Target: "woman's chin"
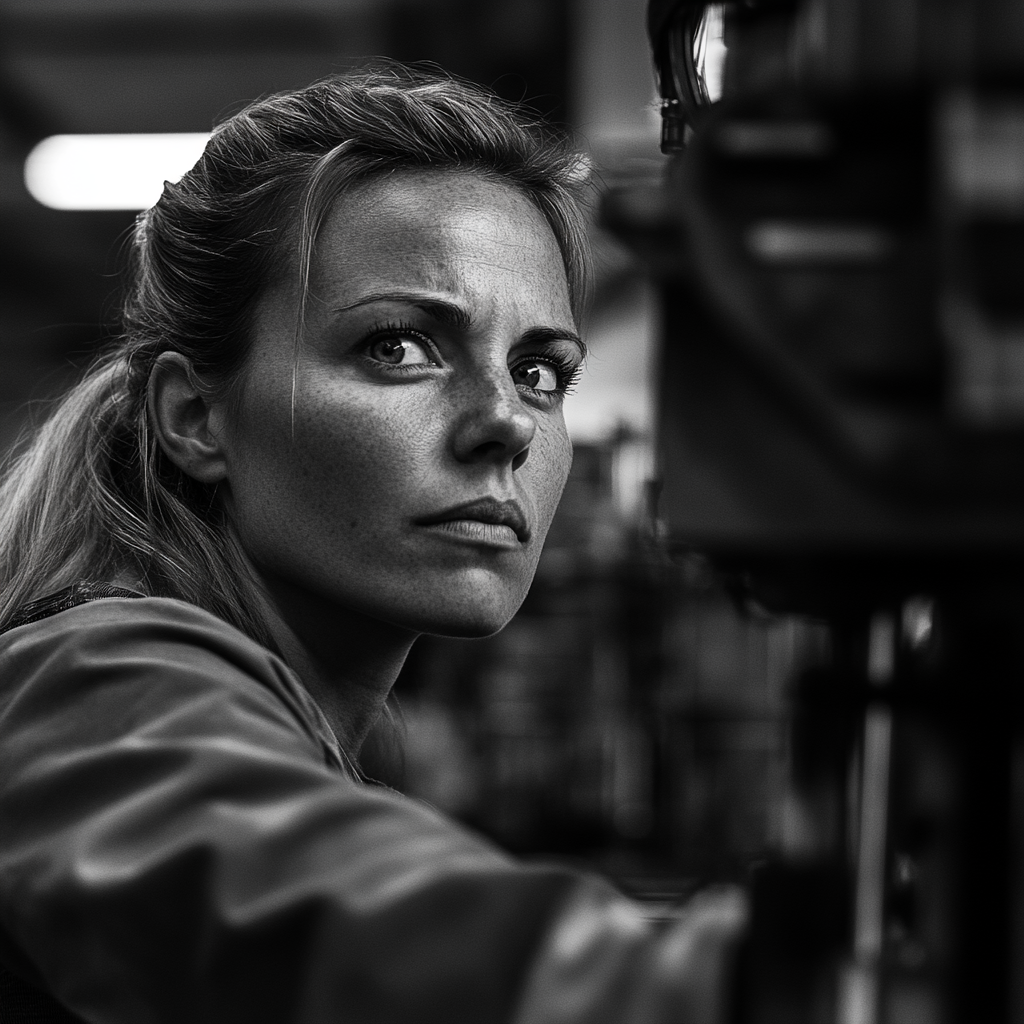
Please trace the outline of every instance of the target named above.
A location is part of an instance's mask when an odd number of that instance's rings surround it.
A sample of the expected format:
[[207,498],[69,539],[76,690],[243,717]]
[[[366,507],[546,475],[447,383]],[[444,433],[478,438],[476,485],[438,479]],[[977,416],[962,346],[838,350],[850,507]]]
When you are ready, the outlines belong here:
[[439,627],[422,631],[433,635],[462,639],[481,639],[498,633],[506,626],[510,618],[503,618],[490,621],[476,621],[470,622],[456,621],[440,624]]
[[479,595],[468,594],[459,600],[448,599],[435,601],[428,607],[413,609],[401,624],[420,633],[468,639],[477,639],[493,635],[505,627],[521,605],[523,597],[491,594]]
[[470,615],[435,616],[418,631],[434,635],[466,639],[480,639],[497,633],[507,625],[514,613],[497,615],[487,615],[478,613]]

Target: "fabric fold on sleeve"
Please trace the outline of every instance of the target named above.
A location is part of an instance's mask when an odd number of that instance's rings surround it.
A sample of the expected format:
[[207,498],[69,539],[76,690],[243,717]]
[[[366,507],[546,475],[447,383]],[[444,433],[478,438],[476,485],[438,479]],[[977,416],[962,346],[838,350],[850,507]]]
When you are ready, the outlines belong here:
[[95,1024],[309,1022],[588,1024],[600,1021],[712,1021],[729,945],[743,914],[691,912],[669,927],[657,927],[607,883],[562,866],[519,864],[486,841],[415,801],[352,779],[332,757],[325,723],[293,674],[277,657],[204,611],[167,599],[101,600],[10,631],[0,639],[0,950],[13,949],[7,968],[42,986],[73,1012]]

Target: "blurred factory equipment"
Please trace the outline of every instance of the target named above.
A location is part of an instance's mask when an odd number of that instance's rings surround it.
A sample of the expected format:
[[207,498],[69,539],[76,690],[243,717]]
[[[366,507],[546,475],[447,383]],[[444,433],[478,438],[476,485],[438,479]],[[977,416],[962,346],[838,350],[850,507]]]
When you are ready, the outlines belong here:
[[[1024,6],[1013,0],[756,0],[714,5],[688,0],[650,0],[649,27],[662,96],[663,148],[671,157],[665,179],[616,190],[605,203],[604,220],[640,253],[661,292],[659,521],[666,548],[679,559],[701,550],[752,605],[816,616],[829,625],[822,659],[797,673],[789,717],[790,773],[778,851],[753,874],[754,922],[743,965],[739,1018],[748,1022],[1024,1021],[1024,892],[1022,886],[1021,716],[1024,528]],[[719,25],[725,54],[717,103],[703,62]]]

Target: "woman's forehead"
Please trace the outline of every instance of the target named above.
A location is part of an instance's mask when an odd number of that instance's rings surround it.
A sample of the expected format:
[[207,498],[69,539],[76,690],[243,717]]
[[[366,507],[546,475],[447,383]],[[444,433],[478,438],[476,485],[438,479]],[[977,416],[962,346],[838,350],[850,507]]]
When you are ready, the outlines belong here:
[[530,199],[512,185],[467,171],[409,171],[366,182],[337,198],[327,216],[318,241],[318,250],[326,254],[355,246],[380,250],[396,244],[402,247],[394,255],[426,251],[436,253],[452,246],[472,248],[474,244],[511,248],[544,247],[559,251],[551,226]]
[[513,286],[536,294],[556,292],[558,305],[568,304],[567,285],[560,250],[549,224],[533,204],[513,187],[461,172],[432,172],[397,176],[369,183],[339,199],[327,218],[317,244],[312,273],[315,289],[332,293],[332,302],[349,303],[366,291],[414,289],[436,294],[471,295],[474,291]]

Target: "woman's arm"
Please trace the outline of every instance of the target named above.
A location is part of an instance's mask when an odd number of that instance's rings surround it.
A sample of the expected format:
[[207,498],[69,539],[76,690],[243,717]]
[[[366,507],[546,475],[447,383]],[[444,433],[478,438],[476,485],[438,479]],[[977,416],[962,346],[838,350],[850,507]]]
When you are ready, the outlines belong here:
[[557,866],[524,866],[417,802],[355,782],[328,766],[314,724],[287,692],[287,671],[275,657],[209,615],[177,601],[99,601],[7,634],[0,654],[0,926],[21,955],[11,966],[32,977],[80,1016],[95,1022],[274,1021],[551,1022],[715,1020],[729,948],[743,912],[733,899],[696,906],[675,924],[656,930],[638,908],[600,880]]

